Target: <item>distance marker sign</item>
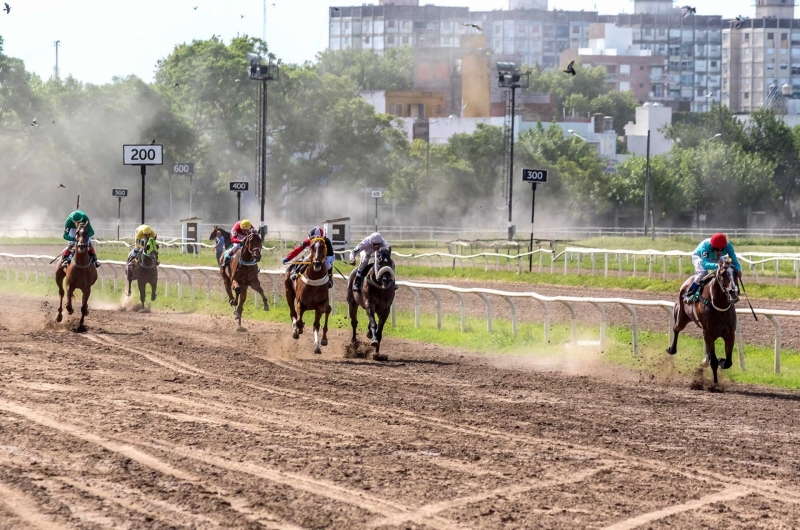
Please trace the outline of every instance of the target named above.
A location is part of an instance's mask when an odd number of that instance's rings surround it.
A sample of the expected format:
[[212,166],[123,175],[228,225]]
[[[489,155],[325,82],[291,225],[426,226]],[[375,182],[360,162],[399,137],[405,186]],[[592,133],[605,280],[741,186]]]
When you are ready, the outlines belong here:
[[522,181],[532,183],[547,183],[548,172],[547,170],[535,169],[522,169]]
[[120,198],[127,197],[128,195],[128,190],[126,189],[119,189],[116,188],[112,189],[112,197],[116,197]]
[[194,162],[181,162],[173,165],[171,169],[170,174],[175,175],[193,175],[194,171]]
[[123,145],[123,165],[163,165],[163,145]]
[[242,192],[249,190],[249,182],[245,181],[230,181],[229,184],[229,191]]

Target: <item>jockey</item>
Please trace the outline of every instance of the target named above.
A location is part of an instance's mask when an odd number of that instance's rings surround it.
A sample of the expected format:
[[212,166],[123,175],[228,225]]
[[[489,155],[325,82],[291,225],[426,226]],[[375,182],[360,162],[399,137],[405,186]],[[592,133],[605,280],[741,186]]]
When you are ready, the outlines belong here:
[[[136,229],[135,242],[135,246],[128,255],[127,262],[129,263],[135,259],[142,251],[150,238],[157,239],[157,234],[150,226],[143,224]],[[160,266],[160,264],[156,258],[156,264]]]
[[332,289],[333,283],[333,266],[335,259],[334,249],[332,243],[329,238],[325,235],[324,230],[319,227],[314,227],[309,233],[308,237],[305,239],[296,247],[282,260],[282,264],[286,265],[295,258],[302,252],[311,245],[311,241],[316,238],[320,238],[324,239],[326,247],[326,258],[324,263],[325,269],[329,276],[328,287]]
[[88,237],[88,248],[91,260],[97,267],[101,267],[92,244],[92,238],[94,234],[94,230],[88,217],[83,211],[77,210],[69,215],[65,223],[63,238],[68,241],[68,246],[64,250],[62,254],[62,267],[66,268],[71,258],[72,252],[76,242],[77,227],[81,224],[85,224]]
[[353,287],[353,291],[360,291],[363,281],[363,275],[369,265],[370,258],[377,252],[381,250],[391,250],[387,242],[380,233],[375,232],[359,243],[350,253],[350,264],[355,266],[355,257],[356,253],[360,252],[360,261]]
[[231,240],[232,244],[229,248],[223,255],[223,260],[222,267],[227,267],[231,258],[241,247],[246,237],[251,233],[256,231],[249,220],[243,219],[234,225],[231,231]]
[[685,295],[685,300],[688,301],[693,297],[699,288],[699,284],[709,271],[715,271],[719,266],[719,260],[726,255],[730,258],[737,271],[741,272],[741,266],[735,254],[734,248],[732,244],[728,242],[726,236],[721,233],[717,233],[701,242],[692,255],[692,261],[695,267],[696,275]]

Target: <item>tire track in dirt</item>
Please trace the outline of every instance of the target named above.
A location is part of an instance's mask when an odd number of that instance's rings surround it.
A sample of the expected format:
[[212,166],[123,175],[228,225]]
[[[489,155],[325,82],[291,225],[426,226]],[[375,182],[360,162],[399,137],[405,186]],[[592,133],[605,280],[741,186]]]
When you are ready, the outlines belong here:
[[35,500],[7,485],[0,483],[0,505],[4,506],[13,514],[17,516],[20,520],[34,528],[46,530],[60,530],[68,527],[64,524],[56,522],[53,517],[42,512]]

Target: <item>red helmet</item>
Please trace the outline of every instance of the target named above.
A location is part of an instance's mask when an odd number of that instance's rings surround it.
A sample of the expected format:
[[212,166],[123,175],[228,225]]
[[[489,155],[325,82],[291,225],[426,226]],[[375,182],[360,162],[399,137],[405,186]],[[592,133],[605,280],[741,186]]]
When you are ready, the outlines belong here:
[[727,245],[727,239],[725,235],[721,233],[715,233],[710,239],[711,246],[715,249],[725,249]]

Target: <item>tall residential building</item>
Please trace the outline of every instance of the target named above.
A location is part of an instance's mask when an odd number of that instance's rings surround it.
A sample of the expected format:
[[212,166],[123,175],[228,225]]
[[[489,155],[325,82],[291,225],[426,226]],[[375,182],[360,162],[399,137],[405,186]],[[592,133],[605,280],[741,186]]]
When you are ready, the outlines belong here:
[[649,101],[666,99],[668,95],[666,69],[667,71],[667,57],[662,55],[653,55],[652,50],[643,50],[640,45],[633,45],[633,28],[621,28],[611,24],[596,23],[589,26],[589,44],[587,48],[570,49],[561,52],[561,67],[565,67],[570,61],[579,60],[583,67],[602,66],[607,71],[606,81],[614,90],[625,91],[632,91],[638,100],[642,103]]
[[800,20],[794,18],[794,3],[787,0],[758,0],[756,7],[756,19],[747,19],[741,29],[728,28],[723,31],[723,70],[724,82],[722,103],[735,112],[750,112],[762,107],[773,84],[779,87],[790,85],[792,94],[800,94]]

